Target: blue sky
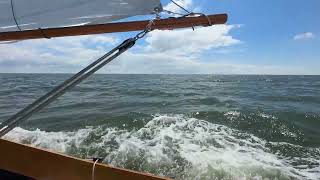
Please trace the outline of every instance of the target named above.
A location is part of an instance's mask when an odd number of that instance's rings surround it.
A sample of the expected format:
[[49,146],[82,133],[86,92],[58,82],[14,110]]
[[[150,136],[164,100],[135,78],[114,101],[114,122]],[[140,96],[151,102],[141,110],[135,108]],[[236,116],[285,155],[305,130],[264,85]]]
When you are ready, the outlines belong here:
[[[317,49],[319,49],[320,45],[319,37],[307,39],[294,40],[294,35],[310,32],[319,36],[320,28],[320,24],[318,19],[320,16],[320,1],[314,0],[305,1],[297,0],[264,1],[250,0],[244,1],[214,1],[214,8],[206,8],[207,12],[213,11],[216,12],[227,12],[230,16],[228,23],[231,24],[243,24],[243,27],[236,31],[232,32],[233,35],[244,42],[242,47],[246,49],[246,51],[241,58],[234,58],[244,63],[267,64],[273,64],[285,65],[289,63],[298,65],[309,64],[319,65],[319,53],[317,53]],[[209,3],[213,1],[205,1],[204,4]]]
[[[124,73],[203,74],[320,74],[320,20],[320,1],[316,0],[301,1],[295,0],[276,0],[268,1],[248,0],[244,1],[228,0],[175,0],[190,10],[208,14],[223,13],[228,13],[229,17],[227,25],[196,29],[194,32],[190,29],[170,31],[156,31],[151,33],[134,48],[114,62],[101,70],[100,73]],[[0,45],[0,72],[39,73],[63,73],[76,72],[96,58],[126,38],[136,33],[116,33],[112,34],[59,38],[48,40],[31,40],[5,45]],[[167,0],[162,0],[165,9],[183,12]]]

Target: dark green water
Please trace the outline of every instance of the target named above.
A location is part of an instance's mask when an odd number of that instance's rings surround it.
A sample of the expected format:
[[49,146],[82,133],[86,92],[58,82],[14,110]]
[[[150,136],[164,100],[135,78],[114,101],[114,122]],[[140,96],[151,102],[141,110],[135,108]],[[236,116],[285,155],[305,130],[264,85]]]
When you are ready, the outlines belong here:
[[[104,157],[104,162],[112,165],[179,179],[237,179],[241,178],[298,179],[320,179],[320,76],[235,76],[213,75],[95,75],[68,93],[44,110],[34,116],[20,127],[9,133],[5,138],[35,146],[47,148],[83,158]],[[27,74],[0,74],[0,121],[4,120],[71,75]]]

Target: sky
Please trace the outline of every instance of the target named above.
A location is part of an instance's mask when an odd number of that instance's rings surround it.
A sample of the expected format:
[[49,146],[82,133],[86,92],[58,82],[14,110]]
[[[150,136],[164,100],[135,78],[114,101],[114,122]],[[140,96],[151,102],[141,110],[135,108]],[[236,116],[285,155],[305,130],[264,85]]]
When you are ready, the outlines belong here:
[[[271,0],[267,1],[259,0],[176,0],[176,2],[193,12],[201,12],[206,14],[227,13],[229,17],[227,24],[196,28],[194,32],[191,28],[176,30],[154,31],[148,34],[145,38],[140,40],[134,47],[99,71],[98,73],[129,74],[279,74],[320,75],[320,0]],[[8,44],[0,44],[0,73],[75,73],[106,52],[127,38],[134,36],[136,32],[122,33],[105,34],[22,41]],[[164,9],[176,12],[182,13],[184,12],[168,0],[161,0]],[[129,20],[153,18],[151,16],[129,18]],[[161,17],[168,17],[165,13]]]

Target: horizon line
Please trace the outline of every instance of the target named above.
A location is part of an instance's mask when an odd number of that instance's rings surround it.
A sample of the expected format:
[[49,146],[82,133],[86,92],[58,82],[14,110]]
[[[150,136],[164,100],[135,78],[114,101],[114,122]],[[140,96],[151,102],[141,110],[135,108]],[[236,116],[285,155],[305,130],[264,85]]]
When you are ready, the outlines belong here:
[[[233,74],[215,73],[217,74],[211,73],[96,73],[92,75],[231,75],[229,76],[236,75],[243,75],[268,76],[320,76],[320,74],[239,74]],[[77,74],[75,73],[36,73],[18,72],[0,72],[0,74],[40,74],[38,75],[45,74],[50,74],[54,75],[61,74],[61,75],[66,74]]]

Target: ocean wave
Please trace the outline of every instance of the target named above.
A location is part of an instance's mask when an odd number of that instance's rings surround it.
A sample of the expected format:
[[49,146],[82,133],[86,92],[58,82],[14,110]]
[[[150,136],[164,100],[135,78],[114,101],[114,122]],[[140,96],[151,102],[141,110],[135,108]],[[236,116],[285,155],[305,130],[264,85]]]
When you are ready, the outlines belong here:
[[[83,158],[100,157],[104,157],[104,162],[116,166],[170,177],[178,179],[244,179],[253,177],[257,179],[267,178],[272,179],[315,179],[320,176],[319,163],[319,156],[307,156],[303,159],[308,162],[313,162],[313,166],[308,166],[308,163],[301,163],[295,167],[294,162],[296,162],[295,157],[289,158],[282,154],[272,152],[269,142],[250,134],[221,125],[215,124],[202,120],[181,115],[155,115],[152,120],[146,123],[144,127],[130,131],[117,128],[110,128],[102,126],[96,127],[89,127],[72,132],[46,132],[38,129],[34,131],[30,131],[20,128],[16,128],[4,138],[33,146],[49,149],[56,151]],[[226,113],[225,116],[234,117],[240,116],[239,112],[235,111]],[[299,148],[295,145],[289,144],[291,148]],[[270,145],[277,146],[276,142]]]

